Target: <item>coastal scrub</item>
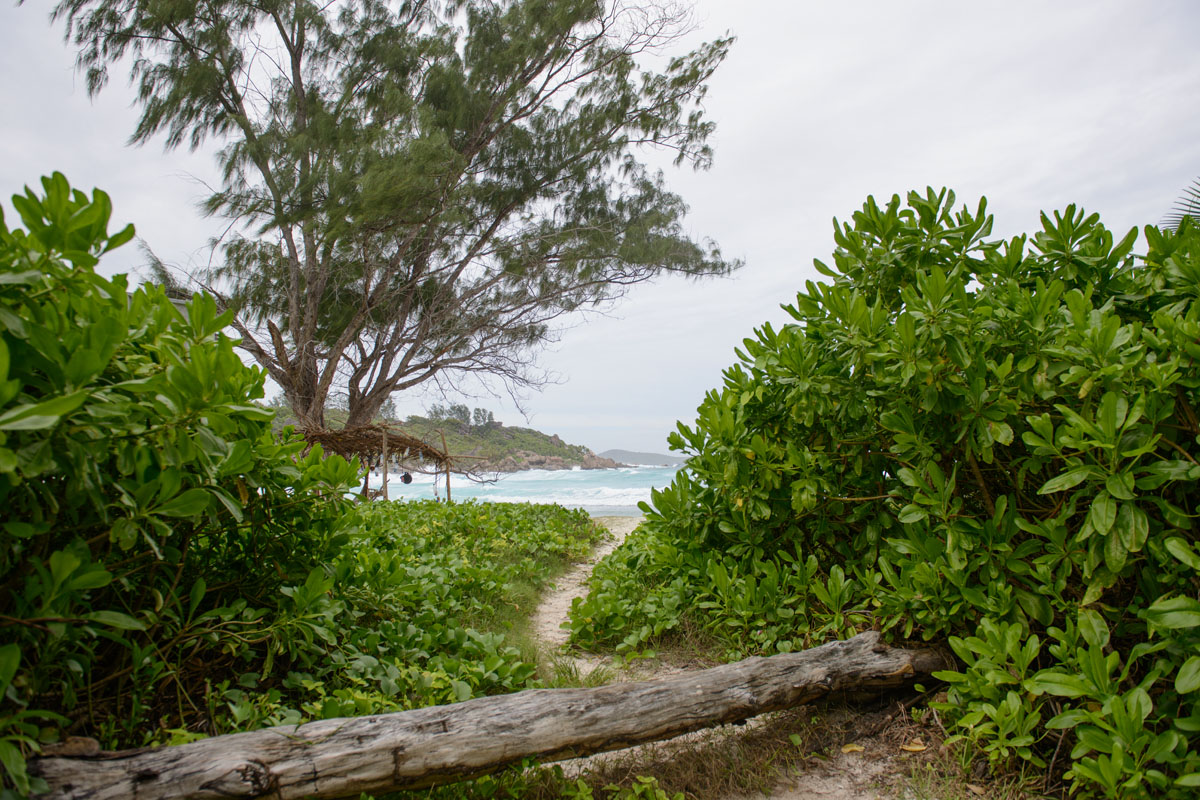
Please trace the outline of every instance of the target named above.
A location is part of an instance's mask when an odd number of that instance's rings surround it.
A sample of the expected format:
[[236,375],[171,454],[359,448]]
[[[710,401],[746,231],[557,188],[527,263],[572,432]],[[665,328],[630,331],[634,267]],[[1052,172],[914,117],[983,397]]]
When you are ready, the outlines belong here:
[[25,228],[9,229],[0,215],[0,606],[0,757],[4,787],[25,796],[41,787],[26,771],[26,758],[49,748],[120,748],[180,743],[218,733],[441,703],[534,686],[536,665],[505,639],[518,617],[532,610],[535,593],[601,536],[585,512],[531,505],[410,503],[351,505],[346,494],[358,480],[358,466],[272,429],[273,411],[262,406],[264,373],[237,358],[213,298],[196,294],[182,315],[158,286],[130,288],[124,275],[107,280],[94,270],[105,254],[133,237],[132,226],[110,235],[111,203],[102,191],[84,195],[57,173],[12,201]]
[[1118,238],[1075,206],[1041,218],[1041,230],[1005,241],[993,240],[985,202],[955,210],[953,192],[929,190],[879,204],[871,197],[849,223],[836,223],[833,264],[816,263],[829,282],[808,284],[787,309],[796,322],[778,329],[766,324],[745,341],[720,388],[707,393],[692,424],[681,424],[670,445],[690,458],[672,486],[654,493],[644,527],[597,569],[591,594],[572,609],[574,640],[636,650],[690,619],[725,640],[731,655],[785,651],[876,627],[893,639],[946,640],[961,660],[959,670],[940,674],[950,689],[939,709],[954,736],[998,771],[1028,766],[1061,775],[1079,796],[1190,797],[1200,783],[1200,554],[1193,516],[1200,477],[1200,235],[1189,219],[1176,232],[1145,227],[1146,254],[1133,256],[1137,230]]

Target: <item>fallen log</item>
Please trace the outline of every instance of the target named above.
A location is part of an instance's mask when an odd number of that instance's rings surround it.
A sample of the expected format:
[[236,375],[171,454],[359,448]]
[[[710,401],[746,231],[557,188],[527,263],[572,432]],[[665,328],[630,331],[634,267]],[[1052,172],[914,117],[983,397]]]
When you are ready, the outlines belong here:
[[332,798],[418,788],[481,776],[530,757],[546,762],[628,747],[819,700],[836,691],[899,688],[949,664],[939,651],[894,649],[882,643],[877,632],[866,632],[848,640],[831,643],[806,651],[744,661],[656,680],[583,689],[532,690],[383,715],[335,719],[219,736],[179,746],[107,753],[39,757],[30,761],[31,771],[47,780],[53,798],[135,798],[150,800],[161,798]]

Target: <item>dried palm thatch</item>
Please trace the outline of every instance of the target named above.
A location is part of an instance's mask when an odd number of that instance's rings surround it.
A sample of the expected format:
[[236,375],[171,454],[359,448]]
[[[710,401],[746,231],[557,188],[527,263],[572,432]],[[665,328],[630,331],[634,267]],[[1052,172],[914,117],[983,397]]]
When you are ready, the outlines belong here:
[[340,455],[348,459],[357,456],[365,466],[378,465],[384,458],[395,459],[417,466],[428,466],[439,472],[454,469],[454,459],[447,453],[425,442],[406,433],[397,426],[385,424],[371,424],[338,430],[305,429],[301,433],[310,444],[319,444],[326,452]]

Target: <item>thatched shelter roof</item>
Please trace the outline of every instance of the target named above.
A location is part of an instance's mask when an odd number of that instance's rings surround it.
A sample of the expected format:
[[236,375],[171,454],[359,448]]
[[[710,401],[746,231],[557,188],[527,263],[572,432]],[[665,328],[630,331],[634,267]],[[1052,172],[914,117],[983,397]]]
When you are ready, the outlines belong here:
[[319,444],[327,452],[338,454],[348,459],[357,456],[365,464],[377,464],[382,458],[385,448],[389,458],[434,465],[439,471],[454,468],[454,459],[440,449],[406,433],[398,426],[387,424],[370,424],[338,430],[306,429],[300,432],[310,444]]

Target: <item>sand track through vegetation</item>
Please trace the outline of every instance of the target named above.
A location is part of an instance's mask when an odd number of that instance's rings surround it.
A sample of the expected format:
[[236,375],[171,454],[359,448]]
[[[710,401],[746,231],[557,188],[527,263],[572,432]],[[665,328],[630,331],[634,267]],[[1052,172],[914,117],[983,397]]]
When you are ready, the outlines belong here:
[[[912,796],[900,788],[899,773],[907,771],[894,754],[898,730],[886,731],[858,740],[864,750],[842,753],[838,741],[827,756],[807,759],[803,767],[776,774],[767,770],[769,785],[753,791],[733,774],[740,769],[755,770],[752,750],[777,751],[781,741],[787,743],[788,731],[802,724],[803,713],[796,711],[756,718],[741,726],[727,726],[695,732],[669,740],[563,762],[564,771],[576,777],[588,770],[614,782],[633,774],[677,773],[681,770],[697,773],[712,772],[704,782],[715,791],[710,796],[730,800],[753,797],[793,800],[812,797],[839,800]],[[582,681],[596,670],[612,666],[611,658],[579,651],[563,652],[570,634],[564,626],[574,599],[586,595],[588,580],[596,564],[615,550],[643,519],[639,517],[595,517],[613,535],[594,550],[590,557],[561,577],[543,599],[532,619],[531,634],[551,663],[572,669]],[[679,671],[678,667],[653,659],[633,667],[625,666],[609,680],[648,680]],[[938,793],[916,795],[936,798]],[[749,779],[756,784],[761,777]],[[767,753],[768,762],[775,758]]]
[[595,548],[589,558],[574,567],[556,581],[554,589],[543,598],[531,621],[532,635],[544,652],[554,658],[563,659],[572,664],[581,676],[605,664],[607,660],[593,654],[558,655],[569,638],[569,631],[563,625],[567,619],[574,598],[586,596],[587,590],[586,584],[596,564],[615,550],[642,521],[641,517],[594,517],[597,523],[607,528],[611,536]]

